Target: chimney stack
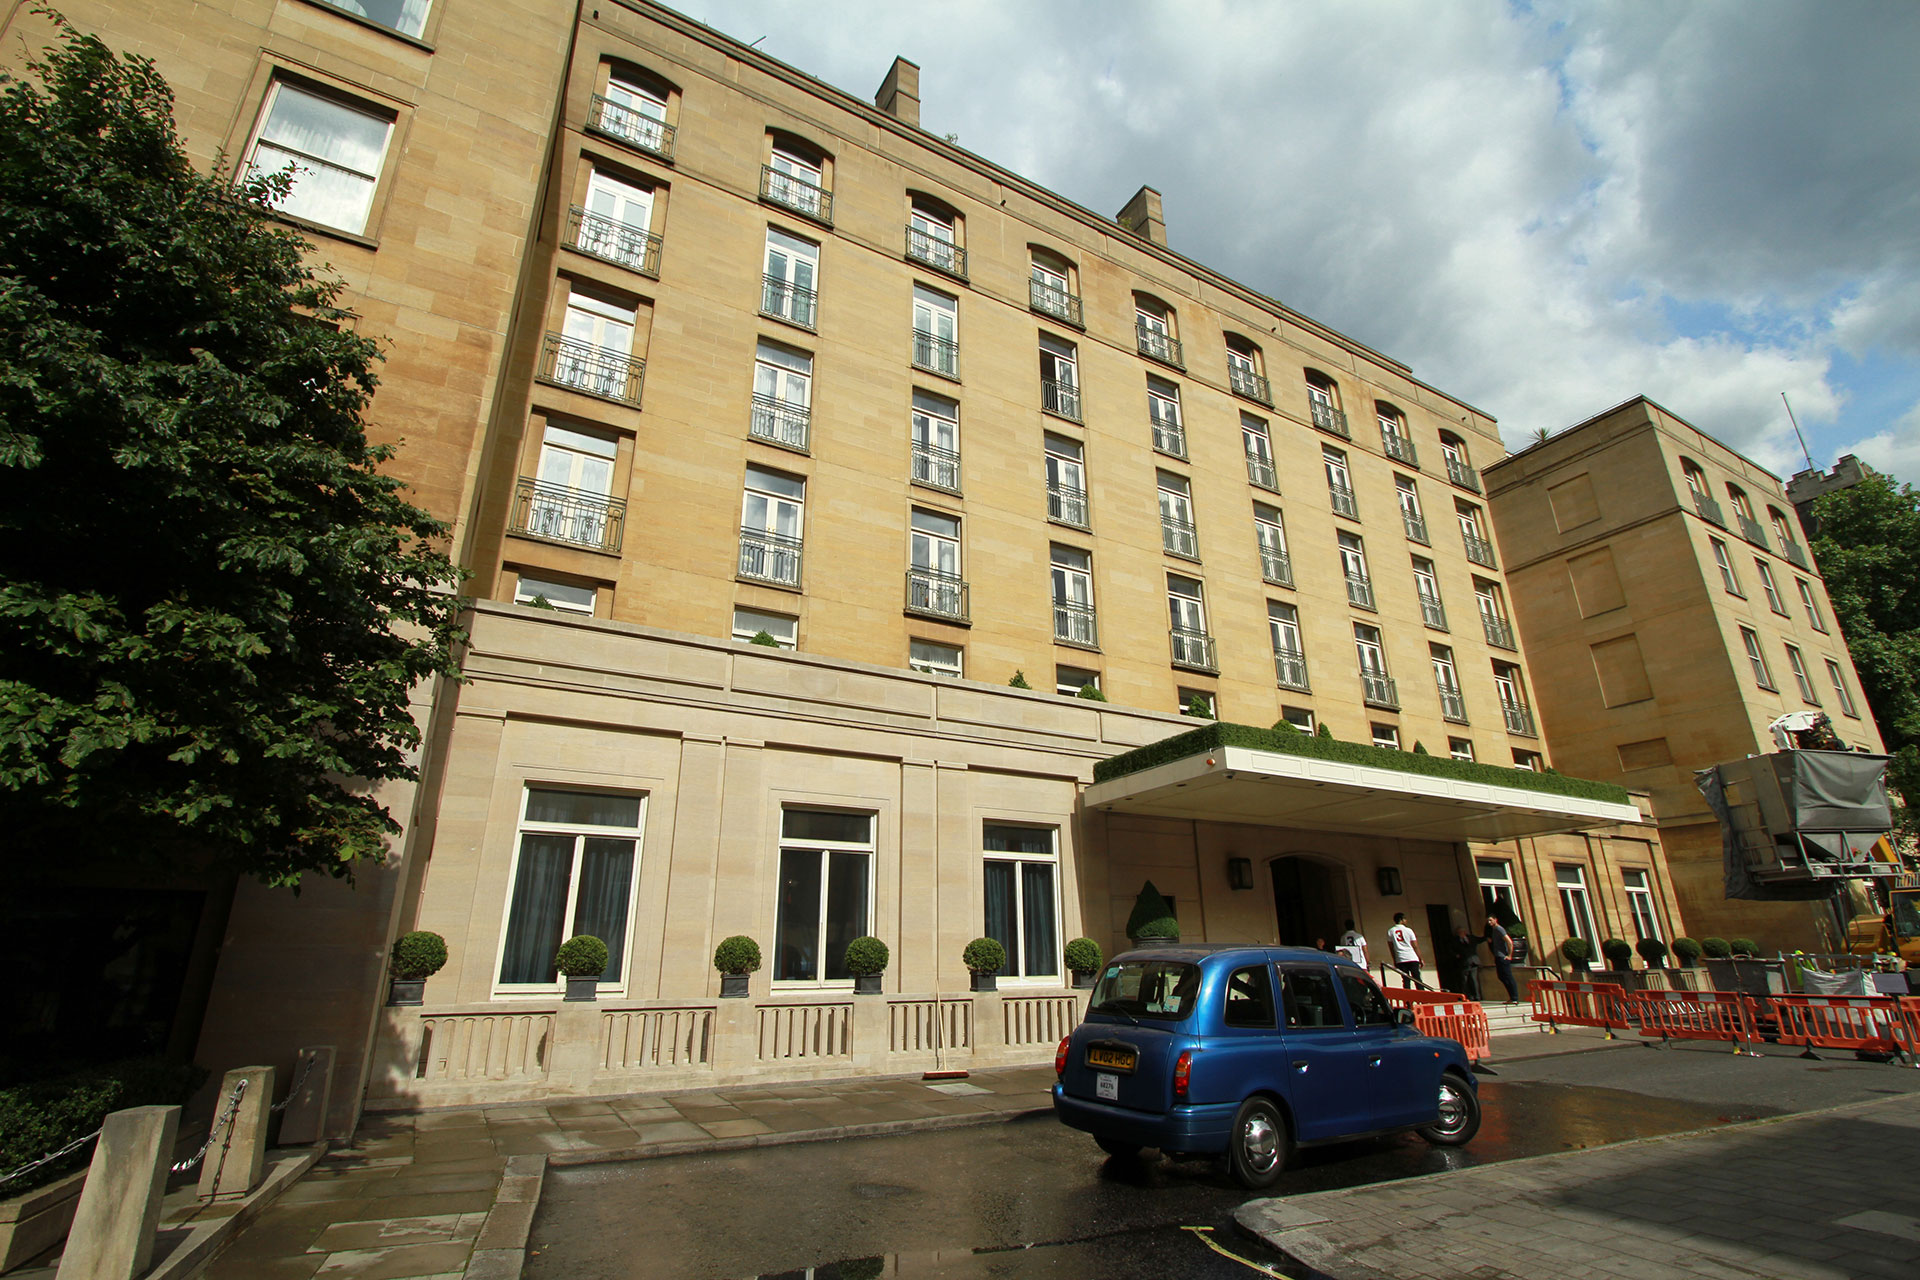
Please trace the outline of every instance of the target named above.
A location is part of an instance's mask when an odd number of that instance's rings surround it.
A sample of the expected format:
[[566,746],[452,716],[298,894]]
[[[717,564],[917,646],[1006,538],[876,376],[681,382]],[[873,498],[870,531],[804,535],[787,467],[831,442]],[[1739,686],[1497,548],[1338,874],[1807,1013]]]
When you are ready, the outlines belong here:
[[919,65],[897,56],[875,98],[875,106],[902,122],[917,128],[920,124]]
[[1142,186],[1116,216],[1116,221],[1125,229],[1149,241],[1164,247],[1168,244],[1163,214],[1161,193],[1149,186]]

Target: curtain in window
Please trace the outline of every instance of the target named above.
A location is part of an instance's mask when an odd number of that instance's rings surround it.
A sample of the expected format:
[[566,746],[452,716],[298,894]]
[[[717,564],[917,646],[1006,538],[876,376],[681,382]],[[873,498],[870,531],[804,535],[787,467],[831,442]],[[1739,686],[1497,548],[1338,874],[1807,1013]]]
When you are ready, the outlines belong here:
[[814,980],[819,976],[816,949],[818,943],[820,902],[821,856],[817,850],[783,850],[781,854],[781,876],[774,976],[776,980]]
[[531,822],[552,823],[578,826],[639,827],[640,797],[534,788],[528,795],[526,821]]
[[279,206],[287,213],[355,233],[364,229],[390,128],[390,122],[285,84],[278,85],[269,116],[262,128],[251,163],[252,170],[272,173],[296,165],[293,187]]
[[553,956],[560,945],[573,856],[574,837],[524,833],[512,896],[500,975],[500,983],[551,983],[557,979]]
[[431,0],[329,0],[342,8],[406,35],[419,38],[423,31]]
[[985,899],[985,935],[999,941],[1006,950],[1007,962],[998,972],[1003,976],[1014,976],[1020,972],[1021,957],[1019,939],[1015,921],[1016,907],[1015,863],[988,860],[984,867]]
[[634,841],[625,839],[586,837],[582,857],[579,889],[575,907],[573,933],[600,937],[608,946],[609,960],[601,980],[610,984],[621,980],[626,944],[627,921],[633,865]]
[[1053,889],[1054,867],[1047,863],[1022,863],[1021,868],[1024,941],[1024,977],[1057,976],[1059,966]]
[[868,932],[868,855],[837,851],[829,854],[824,976],[828,979],[848,979],[852,976],[845,963],[845,954],[848,944]]

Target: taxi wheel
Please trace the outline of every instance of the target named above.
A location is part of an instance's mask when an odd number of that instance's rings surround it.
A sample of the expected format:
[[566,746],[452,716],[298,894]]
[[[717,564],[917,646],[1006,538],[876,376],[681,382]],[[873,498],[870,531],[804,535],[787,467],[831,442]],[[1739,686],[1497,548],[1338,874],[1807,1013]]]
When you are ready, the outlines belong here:
[[1096,1136],[1095,1140],[1098,1147],[1112,1157],[1125,1160],[1137,1159],[1141,1149],[1139,1145],[1103,1136]]
[[1454,1072],[1446,1072],[1441,1078],[1439,1089],[1439,1115],[1435,1123],[1418,1129],[1421,1136],[1435,1145],[1462,1146],[1475,1137],[1481,1121],[1481,1112],[1476,1090]]
[[1278,1180],[1286,1165],[1291,1142],[1286,1122],[1273,1101],[1265,1097],[1252,1097],[1243,1102],[1235,1116],[1229,1141],[1228,1167],[1238,1183],[1251,1190],[1260,1190],[1270,1187]]

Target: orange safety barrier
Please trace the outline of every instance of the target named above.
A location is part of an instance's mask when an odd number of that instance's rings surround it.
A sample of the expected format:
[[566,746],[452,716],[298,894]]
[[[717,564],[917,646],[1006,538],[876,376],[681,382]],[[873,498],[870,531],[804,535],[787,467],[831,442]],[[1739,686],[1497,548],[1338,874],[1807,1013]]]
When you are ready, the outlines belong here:
[[1758,1007],[1753,996],[1737,992],[1641,991],[1625,994],[1623,1010],[1626,1020],[1638,1024],[1642,1037],[1659,1036],[1663,1042],[1674,1038],[1733,1041],[1736,1053],[1751,1052],[1741,1047],[1757,1040]]
[[1920,996],[1894,996],[1900,1017],[1895,1026],[1896,1036],[1903,1038],[1902,1047],[1910,1065],[1920,1068]]
[[1586,981],[1570,981],[1537,979],[1529,982],[1528,990],[1533,1020],[1547,1023],[1556,1030],[1559,1024],[1605,1027],[1610,1039],[1614,1029],[1627,1030],[1623,1004],[1624,990],[1617,984]]
[[1422,1034],[1456,1040],[1465,1050],[1471,1063],[1490,1058],[1490,1031],[1487,1017],[1481,1004],[1454,993],[1421,991],[1416,989],[1388,987],[1382,989],[1390,1003],[1413,1009],[1415,1016],[1415,1026]]
[[1815,1047],[1894,1054],[1904,1052],[1900,1034],[1905,1025],[1905,1014],[1895,997],[1804,996],[1778,995],[1769,999],[1779,1023],[1779,1043],[1804,1045],[1810,1058]]

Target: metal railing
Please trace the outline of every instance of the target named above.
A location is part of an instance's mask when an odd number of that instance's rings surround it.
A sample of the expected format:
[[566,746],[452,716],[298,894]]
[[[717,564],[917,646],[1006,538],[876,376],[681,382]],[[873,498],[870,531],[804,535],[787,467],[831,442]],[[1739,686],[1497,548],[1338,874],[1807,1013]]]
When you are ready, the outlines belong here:
[[1166,422],[1155,419],[1152,423],[1152,443],[1155,450],[1164,454],[1184,460],[1187,456],[1184,429],[1178,422]]
[[1198,559],[1196,526],[1191,522],[1179,519],[1163,512],[1161,516],[1163,535],[1163,549],[1169,554],[1188,559]]
[[636,406],[640,403],[645,361],[629,355],[570,339],[561,334],[549,332],[545,337],[539,374],[543,380],[601,397]]
[[1174,367],[1184,369],[1181,341],[1146,325],[1137,323],[1136,328],[1137,350],[1143,355],[1160,362]]
[[750,422],[750,437],[763,441],[803,451],[808,449],[810,433],[810,406],[797,404],[762,394],[754,394]]
[[965,279],[967,275],[967,252],[949,240],[943,240],[920,228],[908,224],[906,228],[906,257],[910,260],[922,263],[956,278]]
[[1343,411],[1324,401],[1314,398],[1309,399],[1311,423],[1316,428],[1344,438],[1350,438],[1346,417]]
[[1261,547],[1260,552],[1263,578],[1266,582],[1287,587],[1294,587],[1294,582],[1289,554],[1285,551],[1266,547]]
[[1270,386],[1267,378],[1235,364],[1228,363],[1230,388],[1234,393],[1262,404],[1271,406]]
[[1277,684],[1283,688],[1303,692],[1310,691],[1307,665],[1302,651],[1281,650],[1274,653]]
[[1346,591],[1350,604],[1367,609],[1375,609],[1374,594],[1369,577],[1349,573],[1345,575]]
[[787,586],[799,586],[802,563],[802,544],[800,539],[756,529],[742,527],[738,573],[741,578]]
[[1715,499],[1698,491],[1691,491],[1696,511],[1701,517],[1722,528],[1726,528],[1727,524],[1722,509]]
[[1796,566],[1804,571],[1811,571],[1809,560],[1803,547],[1795,541],[1783,540],[1782,549],[1787,559]]
[[1054,414],[1077,422],[1081,420],[1080,395],[1077,385],[1051,379],[1043,379],[1043,409]]
[[1401,514],[1406,535],[1409,539],[1423,545],[1431,545],[1424,517],[1403,509]]
[[908,570],[906,581],[906,607],[909,612],[960,621],[967,620],[969,607],[968,583],[958,576],[930,568],[915,567]]
[[1030,278],[1030,305],[1034,310],[1061,320],[1076,327],[1083,327],[1083,315],[1082,302],[1078,296],[1039,280]]
[[1247,473],[1250,483],[1274,492],[1279,492],[1277,476],[1273,462],[1269,459],[1251,453],[1246,456]]
[[1502,618],[1491,617],[1483,613],[1481,617],[1485,639],[1489,645],[1509,650],[1517,650],[1513,630],[1510,622]]
[[761,313],[785,320],[810,330],[815,329],[817,306],[817,292],[769,275],[764,275]]
[[1736,512],[1737,519],[1741,536],[1751,544],[1770,550],[1771,546],[1765,529],[1758,521]]
[[1171,644],[1171,659],[1174,665],[1209,672],[1217,672],[1214,638],[1208,633],[1185,628],[1173,628],[1169,631]]
[[1438,690],[1444,720],[1462,724],[1468,723],[1466,708],[1463,695],[1459,689],[1440,686]]
[[1369,672],[1363,670],[1360,674],[1363,687],[1363,701],[1368,705],[1391,710],[1397,710],[1399,706],[1396,683],[1393,677]]
[[1357,503],[1354,491],[1350,488],[1329,483],[1330,499],[1332,510],[1341,515],[1358,520]]
[[956,493],[960,492],[960,456],[958,452],[916,441],[911,444],[911,479],[915,482]]
[[950,378],[958,379],[958,353],[957,342],[916,328],[913,334],[912,363],[915,367]]
[[1048,516],[1050,520],[1084,529],[1090,528],[1089,502],[1086,490],[1049,483],[1047,487],[1048,501]]
[[1459,459],[1449,455],[1446,460],[1448,477],[1453,484],[1476,493],[1481,493],[1481,483],[1477,470]]
[[1382,429],[1383,448],[1387,456],[1410,466],[1419,467],[1417,452],[1413,443],[1409,438]]
[[588,128],[665,159],[672,159],[676,130],[674,126],[645,115],[627,105],[615,102],[605,96],[596,94],[591,98]]
[[510,533],[616,553],[621,550],[626,509],[625,500],[542,482],[524,475],[517,480],[508,529]]
[[1419,599],[1424,623],[1428,626],[1444,631],[1449,629],[1443,603],[1436,597],[1421,595]]
[[1502,710],[1507,729],[1512,734],[1531,737],[1537,736],[1533,715],[1530,707],[1525,704],[1503,703]]
[[654,278],[658,277],[662,238],[636,226],[575,206],[570,209],[568,229],[569,243],[579,251]]
[[1094,609],[1090,606],[1056,601],[1053,605],[1055,639],[1082,646],[1091,647],[1098,645],[1097,626]]
[[1493,544],[1488,540],[1463,531],[1463,542],[1467,559],[1488,568],[1497,568]]
[[816,183],[775,169],[769,165],[763,165],[761,198],[823,224],[831,225],[832,193]]

